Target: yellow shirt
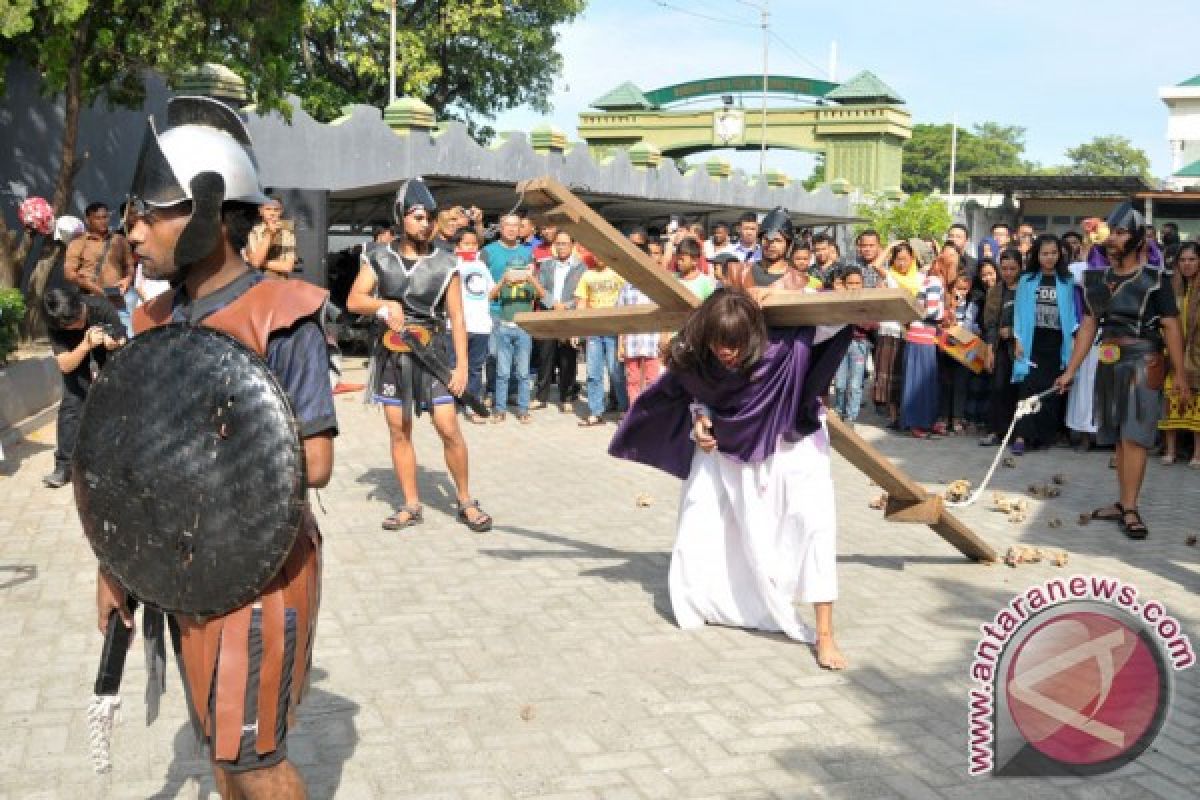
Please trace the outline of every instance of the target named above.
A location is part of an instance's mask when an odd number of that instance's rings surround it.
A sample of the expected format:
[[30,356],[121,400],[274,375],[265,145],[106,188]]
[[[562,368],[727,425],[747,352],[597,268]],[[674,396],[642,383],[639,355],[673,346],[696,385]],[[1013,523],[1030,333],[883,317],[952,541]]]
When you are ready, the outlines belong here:
[[626,281],[610,267],[599,270],[589,269],[580,279],[575,292],[576,299],[585,301],[587,308],[611,308],[616,306],[620,290]]
[[899,287],[907,290],[915,296],[920,290],[922,283],[923,275],[914,263],[906,273],[900,273],[894,270],[889,269],[888,275]]

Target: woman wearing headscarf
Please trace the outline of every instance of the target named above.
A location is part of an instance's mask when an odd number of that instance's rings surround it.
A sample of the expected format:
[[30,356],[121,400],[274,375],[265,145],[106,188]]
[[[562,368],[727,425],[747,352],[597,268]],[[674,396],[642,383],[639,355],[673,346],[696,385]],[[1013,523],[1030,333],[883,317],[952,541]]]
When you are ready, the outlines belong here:
[[[904,337],[905,329],[900,323],[884,321],[880,325],[875,353],[875,377],[872,393],[874,403],[886,407],[890,428],[899,430],[899,407],[903,382],[903,373],[905,341]],[[915,297],[921,286],[922,277],[918,269],[912,246],[906,242],[897,242],[891,246],[887,259],[888,268],[886,282],[887,287],[905,289]]]
[[941,263],[935,261],[924,275],[920,275],[921,282],[915,298],[923,318],[910,323],[905,335],[905,359],[900,421],[901,428],[909,430],[914,438],[927,439],[933,434],[945,433],[945,426],[937,422],[939,407],[938,354],[937,338],[938,328],[945,316],[945,278]]

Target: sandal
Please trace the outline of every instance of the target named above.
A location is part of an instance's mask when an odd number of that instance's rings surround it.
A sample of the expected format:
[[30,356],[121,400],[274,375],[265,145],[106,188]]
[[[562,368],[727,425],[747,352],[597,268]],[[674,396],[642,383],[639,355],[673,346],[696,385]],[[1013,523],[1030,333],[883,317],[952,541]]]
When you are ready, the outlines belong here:
[[496,412],[491,415],[490,420],[489,420],[491,424],[499,424],[505,422],[507,416],[506,412]]
[[520,423],[524,424],[528,424],[532,422],[532,416],[528,413],[523,414],[518,414],[516,418]]
[[1109,521],[1120,521],[1126,512],[1124,508],[1120,502],[1116,502],[1109,506],[1095,509],[1090,513],[1090,518],[1094,520]]
[[595,416],[590,416],[585,419],[580,421],[577,423],[579,427],[591,427],[605,425],[604,420]]
[[1121,524],[1125,534],[1129,538],[1136,540],[1142,540],[1148,537],[1149,531],[1136,508],[1128,508],[1123,511],[1121,520]]
[[[493,522],[492,517],[481,509],[478,500],[472,500],[468,502],[459,504],[459,510],[457,514],[457,520],[468,527],[472,531],[478,533],[486,532],[491,530]],[[473,508],[478,512],[473,521],[466,512],[469,508]]]
[[468,411],[464,413],[464,419],[471,424],[480,425],[487,424],[487,419],[473,412]]
[[1176,456],[1173,454],[1164,454],[1160,460],[1161,464],[1165,466],[1170,466],[1176,463]]
[[[423,522],[423,509],[420,504],[403,506],[382,522],[382,528],[389,531],[393,531],[415,526]],[[407,517],[400,516],[407,515]]]

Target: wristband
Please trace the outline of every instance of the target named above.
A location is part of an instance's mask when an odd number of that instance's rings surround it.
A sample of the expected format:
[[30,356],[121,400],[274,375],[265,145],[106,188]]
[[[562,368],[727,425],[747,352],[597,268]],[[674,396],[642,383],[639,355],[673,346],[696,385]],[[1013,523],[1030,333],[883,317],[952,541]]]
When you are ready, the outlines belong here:
[[381,320],[386,321],[390,315],[390,311],[389,307],[385,304],[377,309],[374,315]]

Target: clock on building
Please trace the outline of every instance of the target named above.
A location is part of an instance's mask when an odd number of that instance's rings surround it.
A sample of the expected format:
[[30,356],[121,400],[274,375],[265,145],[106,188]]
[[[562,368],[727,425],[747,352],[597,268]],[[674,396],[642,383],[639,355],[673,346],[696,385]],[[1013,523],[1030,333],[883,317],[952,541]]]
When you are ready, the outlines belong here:
[[744,115],[742,111],[727,109],[722,109],[714,112],[713,124],[714,144],[727,146],[741,144],[744,136]]

